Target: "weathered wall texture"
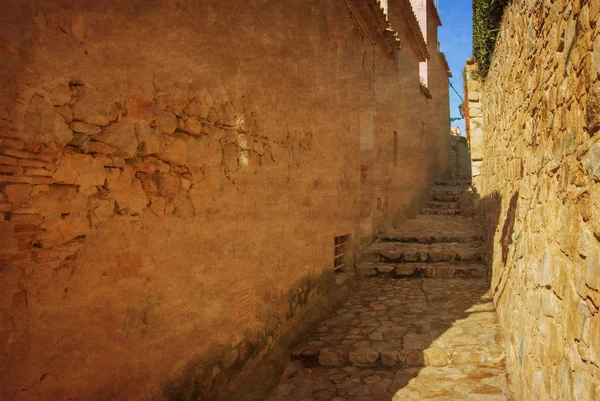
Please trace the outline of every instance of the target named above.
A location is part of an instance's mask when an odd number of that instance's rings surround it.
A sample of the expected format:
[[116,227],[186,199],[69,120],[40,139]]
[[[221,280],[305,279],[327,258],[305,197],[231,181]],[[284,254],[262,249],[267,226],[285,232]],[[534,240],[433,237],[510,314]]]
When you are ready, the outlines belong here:
[[483,84],[477,71],[477,67],[474,63],[472,59],[468,59],[464,72],[465,98],[463,105],[466,122],[466,135],[470,148],[472,184],[475,191],[481,192],[481,167],[483,163],[483,151],[484,141],[483,137],[484,133],[483,128],[483,111],[482,107],[483,99],[483,95],[482,90]]
[[450,106],[448,101],[449,93],[449,81],[450,71],[444,54],[439,51],[438,32],[438,27],[442,25],[437,9],[433,0],[410,0],[421,28],[430,53],[430,58],[421,64],[420,68],[421,78],[433,96],[428,104],[428,117],[423,123],[423,131],[431,132],[429,145],[436,156],[429,160],[439,177],[448,175],[450,139],[448,135],[450,131]]
[[431,144],[431,149],[434,156],[430,158],[435,172],[438,177],[444,177],[449,174],[450,142],[450,120],[449,85],[450,70],[444,54],[439,51],[438,33],[438,29],[442,24],[433,0],[427,0],[427,6],[428,19],[427,28],[429,32],[427,36],[427,43],[431,53],[431,57],[428,61],[428,86],[433,96],[432,101],[429,105],[429,113],[426,125],[433,133],[433,140]]
[[461,179],[470,182],[471,180],[471,156],[467,140],[465,137],[458,135],[450,135],[450,150],[451,148],[450,156],[450,172],[449,177],[457,179]]
[[[7,400],[76,400],[215,399],[223,396],[313,306],[336,291],[331,277],[334,236],[359,233],[359,223],[371,220],[371,230],[420,197],[420,186],[436,176],[426,132],[418,131],[426,112],[408,107],[419,94],[419,81],[403,81],[405,65],[391,59],[364,36],[343,1],[239,1],[229,2],[149,0],[139,1],[2,1],[0,63],[0,329],[0,392]],[[372,182],[395,182],[371,192],[361,159],[364,153],[380,165]],[[389,146],[395,130],[399,136],[398,164],[390,174],[382,166],[394,162]],[[394,196],[402,200],[384,209],[379,200]],[[418,74],[416,58],[409,73]],[[382,208],[380,215],[367,212]]]
[[495,228],[492,286],[507,339],[507,360],[514,393],[517,400],[600,400],[600,165],[600,16],[600,1],[515,1],[506,10],[491,70],[484,89],[484,152],[481,172],[483,205],[488,227]]

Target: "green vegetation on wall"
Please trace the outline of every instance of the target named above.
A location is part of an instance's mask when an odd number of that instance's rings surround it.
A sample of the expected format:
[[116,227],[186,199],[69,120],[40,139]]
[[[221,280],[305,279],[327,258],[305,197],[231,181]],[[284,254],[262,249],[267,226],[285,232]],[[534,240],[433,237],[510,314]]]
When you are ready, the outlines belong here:
[[473,0],[473,56],[482,77],[486,77],[489,69],[491,60],[497,39],[504,9],[510,0]]

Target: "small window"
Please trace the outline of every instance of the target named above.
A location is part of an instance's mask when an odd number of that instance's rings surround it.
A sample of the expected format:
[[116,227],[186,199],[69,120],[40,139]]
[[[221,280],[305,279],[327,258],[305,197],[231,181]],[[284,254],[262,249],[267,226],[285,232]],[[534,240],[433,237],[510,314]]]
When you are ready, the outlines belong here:
[[348,261],[350,260],[351,242],[351,234],[346,235],[338,236],[334,238],[334,271],[337,273],[343,270],[343,268],[348,266]]

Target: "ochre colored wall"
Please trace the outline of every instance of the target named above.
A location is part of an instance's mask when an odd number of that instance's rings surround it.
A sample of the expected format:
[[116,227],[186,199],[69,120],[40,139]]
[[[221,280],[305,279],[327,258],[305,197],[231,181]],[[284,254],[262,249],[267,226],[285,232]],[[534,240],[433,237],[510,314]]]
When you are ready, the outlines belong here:
[[481,193],[484,219],[493,236],[491,240],[493,269],[492,288],[506,336],[507,366],[516,400],[598,400],[600,396],[600,182],[599,110],[600,106],[600,1],[548,1],[534,2],[514,1],[506,10],[490,72],[483,90],[483,163],[481,169]]
[[[425,113],[415,108],[399,113],[392,105],[401,103],[407,93],[417,94],[418,81],[403,89],[403,64],[396,64],[365,38],[343,1],[240,1],[226,2],[156,0],[2,2],[0,62],[0,272],[0,393],[10,400],[115,400],[222,398],[311,308],[337,290],[331,278],[334,236],[358,233],[361,203],[361,137],[371,136],[382,150],[395,129],[407,141],[400,140],[400,156],[393,196],[403,200],[375,217],[374,228],[421,195],[418,183],[428,181],[435,173],[428,162],[431,152],[426,138],[417,140],[403,122]],[[372,107],[373,124],[361,122],[364,102]],[[376,163],[383,167],[394,155],[384,151]],[[380,82],[400,86],[393,90],[378,90]],[[378,203],[374,192],[366,200],[371,208]]]

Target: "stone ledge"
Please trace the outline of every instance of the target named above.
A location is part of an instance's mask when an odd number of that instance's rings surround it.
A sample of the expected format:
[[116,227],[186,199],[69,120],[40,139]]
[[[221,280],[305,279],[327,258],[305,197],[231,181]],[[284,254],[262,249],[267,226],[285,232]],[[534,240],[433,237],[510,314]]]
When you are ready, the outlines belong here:
[[359,24],[371,41],[378,44],[391,60],[396,57],[396,52],[400,47],[400,43],[396,36],[398,35],[391,27],[383,10],[378,2],[374,0],[346,0],[346,3]]

